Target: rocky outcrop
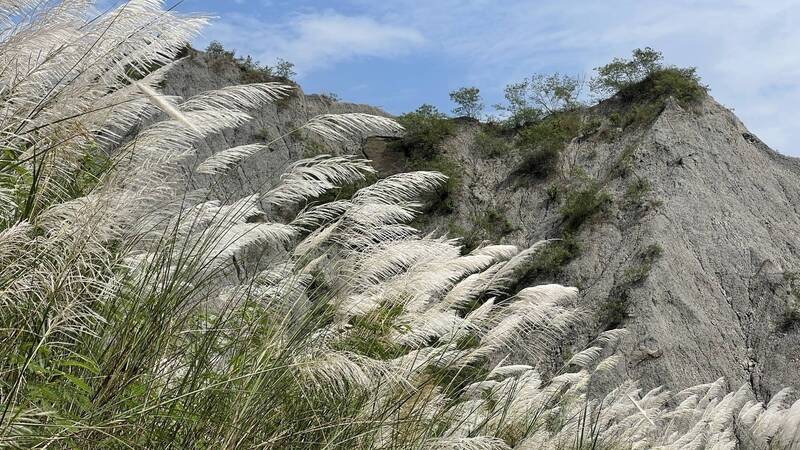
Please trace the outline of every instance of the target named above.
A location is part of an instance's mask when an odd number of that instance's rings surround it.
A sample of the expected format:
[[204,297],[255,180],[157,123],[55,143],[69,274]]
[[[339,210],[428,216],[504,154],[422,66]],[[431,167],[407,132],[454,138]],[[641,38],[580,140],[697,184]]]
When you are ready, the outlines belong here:
[[[584,305],[600,315],[609,302],[625,300],[628,316],[623,325],[633,332],[624,350],[627,357],[626,375],[649,387],[662,384],[680,387],[725,377],[733,387],[749,382],[764,399],[786,386],[800,387],[800,327],[785,316],[797,302],[794,275],[800,266],[800,160],[781,155],[759,142],[730,111],[708,97],[694,110],[685,110],[671,100],[652,124],[636,130],[627,130],[611,142],[588,135],[575,139],[561,156],[558,173],[542,181],[515,175],[513,158],[480,158],[472,141],[477,129],[465,128],[446,145],[448,154],[463,166],[463,181],[454,220],[467,228],[479,210],[502,211],[514,230],[502,239],[519,245],[556,235],[562,216],[551,186],[563,187],[567,177],[595,179],[613,200],[604,213],[582,226],[576,237],[582,251],[553,281],[580,286]],[[641,254],[651,247],[661,254],[646,263]],[[599,322],[576,333],[589,333],[606,325]],[[431,226],[444,228],[452,218],[442,217]],[[638,192],[634,185],[647,187]]]
[[[578,347],[609,323],[602,310],[615,302],[624,302],[627,315],[621,321],[632,333],[623,349],[627,360],[623,372],[646,387],[663,384],[678,388],[725,377],[733,387],[749,382],[763,399],[785,386],[800,386],[800,327],[785,313],[798,303],[795,272],[800,271],[800,160],[775,153],[750,133],[734,114],[709,97],[690,111],[671,101],[649,125],[618,132],[612,140],[589,134],[575,139],[561,155],[557,172],[543,181],[517,173],[515,156],[487,157],[474,147],[479,124],[459,122],[459,132],[445,143],[443,152],[463,170],[453,209],[446,215],[433,216],[425,226],[431,229],[469,229],[490,210],[500,213],[487,219],[506,221],[502,241],[526,246],[540,239],[558,236],[564,221],[558,192],[577,179],[593,179],[612,199],[605,212],[582,225],[574,238],[582,250],[558,275],[544,275],[533,281],[555,281],[580,287],[583,305],[594,314],[574,333],[571,344]],[[332,147],[305,135],[288,133],[314,115],[329,112],[384,112],[367,106],[336,102],[321,96],[305,95],[298,89],[297,96],[255,112],[253,123],[205,143],[198,158],[205,158],[214,150],[281,137],[267,151],[252,158],[214,187],[221,196],[234,197],[272,184],[286,164],[315,153],[354,153],[370,157],[383,175],[408,169],[404,154],[388,144],[391,138],[376,138]],[[242,82],[242,70],[234,64],[211,64],[203,54],[193,52],[171,72],[165,84],[165,92],[185,97],[206,90]],[[211,185],[207,179],[193,175],[192,182],[199,187]]]

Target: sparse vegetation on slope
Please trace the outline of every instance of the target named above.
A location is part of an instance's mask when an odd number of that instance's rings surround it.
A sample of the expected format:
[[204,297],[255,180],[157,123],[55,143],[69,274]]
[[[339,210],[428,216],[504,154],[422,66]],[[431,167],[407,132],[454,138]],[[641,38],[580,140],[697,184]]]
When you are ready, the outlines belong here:
[[561,210],[564,222],[564,226],[567,231],[575,231],[588,220],[597,214],[602,212],[611,202],[611,198],[609,194],[603,191],[597,181],[591,180],[579,185],[574,189],[569,191],[565,194],[565,200]]
[[521,172],[530,174],[538,178],[543,178],[552,173],[558,163],[561,152],[578,133],[580,128],[580,118],[578,114],[571,112],[560,112],[546,117],[541,121],[523,128],[519,132],[517,145],[522,159],[520,168]]
[[218,72],[224,69],[227,64],[233,64],[238,67],[242,74],[242,83],[260,83],[274,81],[290,82],[297,75],[294,71],[294,64],[281,58],[277,59],[274,66],[264,65],[249,56],[243,57],[237,57],[235,50],[226,50],[219,41],[212,41],[205,50],[211,68]]

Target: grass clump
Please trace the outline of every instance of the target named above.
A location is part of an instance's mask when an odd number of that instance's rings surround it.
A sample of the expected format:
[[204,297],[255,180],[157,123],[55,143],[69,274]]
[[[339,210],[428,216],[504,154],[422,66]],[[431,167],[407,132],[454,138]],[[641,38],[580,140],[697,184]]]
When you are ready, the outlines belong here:
[[455,124],[444,114],[439,112],[437,108],[431,105],[422,105],[415,111],[399,116],[398,121],[405,129],[405,133],[399,142],[399,144],[407,156],[413,159],[426,160],[431,160],[439,155],[441,145],[447,137],[452,136],[455,131]]
[[644,178],[636,178],[627,188],[623,197],[624,204],[629,207],[640,207],[645,201],[647,196],[652,190],[652,185],[650,181]]
[[634,264],[624,270],[620,281],[611,290],[607,299],[601,305],[598,312],[600,321],[608,330],[621,326],[629,316],[629,309],[632,289],[646,280],[650,273],[654,263],[664,254],[661,246],[657,244],[650,244],[639,253],[634,260]]
[[438,214],[446,214],[451,213],[456,210],[457,206],[459,192],[462,187],[463,181],[462,169],[459,163],[445,155],[439,154],[428,160],[416,159],[412,159],[411,163],[411,167],[415,170],[437,171],[443,174],[447,177],[446,181],[436,190],[433,196],[430,212]]
[[463,244],[463,251],[469,252],[480,246],[482,242],[491,241],[497,241],[508,235],[516,230],[512,223],[499,211],[493,208],[489,208],[475,216],[470,218],[468,228],[465,228],[455,223],[448,224],[448,231],[450,235],[460,237]]
[[342,351],[351,351],[366,357],[382,360],[386,360],[398,357],[404,353],[404,349],[390,339],[390,332],[399,328],[395,321],[402,316],[403,308],[398,305],[381,307],[363,316],[355,317],[348,322],[352,327],[346,332],[346,336],[334,344],[334,349]]
[[636,146],[630,144],[625,146],[623,150],[618,157],[613,167],[611,172],[613,176],[624,178],[634,172]]
[[602,302],[598,313],[600,322],[606,330],[614,329],[623,325],[630,316],[629,314],[630,300],[629,296],[630,294],[628,290],[615,289],[610,292],[608,298]]
[[486,158],[500,158],[507,157],[512,151],[512,147],[506,139],[496,131],[495,131],[488,127],[482,127],[480,131],[476,134],[473,146],[477,154],[478,154]]
[[534,260],[530,273],[530,279],[535,280],[544,280],[552,282],[556,280],[562,273],[567,264],[580,255],[581,247],[575,236],[570,233],[565,233],[561,238],[549,244],[544,248],[540,252]]
[[573,232],[579,229],[585,222],[593,217],[597,214],[606,210],[611,203],[611,195],[602,190],[599,184],[595,181],[590,181],[589,183],[570,191],[565,194],[565,200],[560,211],[563,217],[563,225],[565,230]]
[[800,326],[800,309],[795,304],[791,303],[785,306],[784,310],[779,319],[777,325],[778,330],[785,333],[790,331]]
[[640,283],[646,279],[650,272],[654,263],[662,256],[663,250],[661,246],[657,244],[651,244],[640,252],[637,256],[636,260],[637,264],[626,269],[623,275],[623,283],[625,284],[632,285]]

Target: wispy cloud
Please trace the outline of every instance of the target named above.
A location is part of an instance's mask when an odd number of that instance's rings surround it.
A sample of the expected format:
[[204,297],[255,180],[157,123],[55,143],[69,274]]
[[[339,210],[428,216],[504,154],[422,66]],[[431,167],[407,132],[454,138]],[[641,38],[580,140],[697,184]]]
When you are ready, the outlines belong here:
[[740,0],[679,0],[668,2],[626,0],[612,0],[603,2],[506,0],[501,1],[462,0],[370,2],[366,0],[352,0],[377,16],[414,24],[424,30],[430,30],[430,40],[438,43],[440,50],[468,64],[463,82],[477,84],[490,94],[498,95],[504,84],[537,71],[562,71],[584,73],[616,56],[627,56],[631,49],[649,45],[662,50],[670,63],[696,66],[718,100],[731,107],[769,144],[787,153],[800,154],[800,133],[796,125],[800,120],[800,54],[795,50],[800,40],[800,4],[795,0],[774,0],[759,2]]
[[330,12],[295,15],[286,22],[278,24],[265,22],[261,19],[240,14],[230,14],[214,24],[206,35],[225,42],[228,47],[237,48],[266,62],[271,62],[278,56],[292,61],[302,75],[359,57],[393,58],[403,55],[424,44],[425,40],[422,34],[414,28],[384,23],[368,16],[351,16]]

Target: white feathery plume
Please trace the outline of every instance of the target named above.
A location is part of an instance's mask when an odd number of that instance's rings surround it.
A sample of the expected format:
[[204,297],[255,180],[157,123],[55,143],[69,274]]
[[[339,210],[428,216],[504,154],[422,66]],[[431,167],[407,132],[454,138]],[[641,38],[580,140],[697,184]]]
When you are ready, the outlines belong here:
[[764,411],[763,403],[754,401],[750,401],[743,406],[738,415],[737,420],[742,429],[751,429]]
[[454,308],[461,308],[473,302],[486,292],[486,279],[493,277],[495,273],[501,269],[503,263],[498,263],[480,273],[470,275],[453,287],[444,298],[444,302]]
[[34,230],[30,223],[26,221],[22,221],[0,231],[0,266],[7,267],[24,248],[26,244],[29,244],[30,238],[29,233]]
[[523,302],[527,302],[533,304],[563,304],[568,301],[574,301],[577,297],[578,292],[577,288],[571,287],[566,287],[555,284],[547,284],[521,289],[515,296],[518,301]]
[[438,450],[510,450],[511,448],[505,441],[498,437],[484,436],[478,436],[474,437],[462,437],[436,438],[427,440],[422,446],[423,449]]
[[620,364],[624,361],[624,357],[621,355],[613,355],[609,357],[604,359],[598,363],[594,370],[594,373],[605,373],[613,370],[620,366]]
[[195,111],[224,109],[243,110],[250,110],[258,108],[265,104],[272,103],[288,96],[295,90],[293,86],[281,83],[271,82],[231,86],[216,90],[204,92],[189,99],[179,105],[181,111]]
[[169,102],[167,98],[160,95],[155,90],[145,83],[137,83],[137,86],[141,92],[145,94],[152,103],[167,114],[174,120],[180,123],[200,136],[201,133],[178,108]]
[[196,167],[195,171],[198,173],[211,175],[223,173],[228,169],[256,153],[268,148],[267,146],[258,144],[250,144],[230,148],[216,153],[206,159]]
[[337,317],[341,322],[345,322],[352,317],[359,316],[364,316],[380,308],[382,304],[373,297],[369,295],[355,294],[346,297],[335,304]]
[[392,119],[385,117],[361,113],[347,113],[343,114],[325,114],[314,117],[301,128],[311,131],[321,136],[326,139],[334,141],[343,141],[356,136],[367,134],[392,134],[401,132],[403,129],[397,122]]
[[409,316],[409,320],[401,321],[399,324],[403,331],[393,333],[390,337],[395,343],[412,348],[418,348],[435,339],[462,328],[464,324],[464,320],[460,318],[452,311],[443,311],[434,310],[427,311],[419,315]]
[[509,260],[489,279],[487,279],[487,292],[491,295],[502,295],[510,288],[521,279],[528,270],[538,254],[550,241],[540,241],[515,255]]
[[771,398],[762,414],[758,418],[752,428],[752,433],[758,442],[766,443],[771,441],[778,431],[782,423],[785,419],[795,393],[793,389],[789,388],[784,388]]
[[603,346],[615,346],[622,339],[623,339],[631,333],[627,330],[623,329],[614,329],[610,330],[603,331],[596,339],[597,343]]
[[330,202],[317,205],[306,208],[296,215],[296,217],[292,220],[291,225],[308,230],[315,230],[337,219],[350,209],[354,205],[348,200],[337,200]]
[[567,363],[567,365],[574,365],[585,369],[595,364],[602,355],[603,347],[590,347],[583,350],[574,355]]
[[263,196],[266,201],[274,205],[290,205],[311,198],[316,197],[332,189],[365,180],[365,175],[375,173],[374,169],[364,160],[348,156],[334,157],[326,155],[322,155],[298,161],[292,164],[282,176],[279,184]]
[[180,249],[175,250],[185,254],[184,258],[199,261],[202,265],[200,271],[208,273],[212,273],[231,263],[231,258],[254,246],[275,245],[286,245],[295,235],[296,231],[292,226],[276,223],[238,223],[236,224],[225,224],[217,228],[213,225],[190,238],[190,242],[187,246],[189,250],[184,252]]
[[484,331],[487,328],[489,320],[491,320],[491,315],[494,311],[495,307],[495,297],[489,299],[473,311],[468,314],[465,319],[470,325]]
[[352,201],[357,204],[375,203],[390,204],[401,204],[416,200],[423,194],[434,191],[443,184],[447,177],[437,172],[418,171],[393,175],[378,181],[371,185],[361,189],[354,194]]
[[785,413],[774,439],[776,445],[785,448],[796,448],[800,447],[800,398],[792,404],[792,406]]
[[625,393],[628,398],[646,420],[654,427],[656,426],[654,422],[648,416],[646,412],[633,397],[630,393]]
[[473,398],[476,396],[483,395],[486,391],[490,391],[496,387],[500,382],[493,380],[483,380],[471,384],[467,386],[463,389],[463,395],[467,398]]
[[296,356],[297,373],[300,379],[312,386],[319,386],[331,391],[341,394],[347,394],[349,386],[353,386],[368,390],[373,384],[373,378],[369,375],[370,367],[363,364],[368,360],[352,353],[329,350],[315,352]]
[[499,261],[510,259],[520,252],[516,245],[490,245],[473,250],[469,255],[482,255],[489,256]]
[[531,366],[523,364],[515,364],[517,365],[499,366],[495,367],[487,376],[488,379],[500,379],[519,376],[521,374],[535,369]]
[[[304,257],[311,254],[329,241],[337,230],[339,224],[335,223],[316,230],[296,245],[292,252],[293,256],[298,257]],[[293,222],[292,226],[296,226]]]

